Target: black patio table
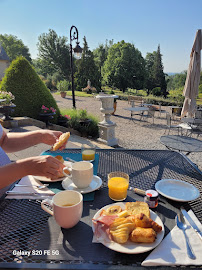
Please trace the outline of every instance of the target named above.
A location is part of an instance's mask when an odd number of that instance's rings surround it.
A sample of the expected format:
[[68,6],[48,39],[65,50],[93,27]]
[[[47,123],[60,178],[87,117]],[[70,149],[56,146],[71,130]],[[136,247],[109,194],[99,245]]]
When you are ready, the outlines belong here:
[[[139,254],[124,254],[117,252],[111,250],[99,243],[92,243],[93,232],[91,226],[92,218],[97,211],[104,206],[114,202],[108,197],[107,184],[107,174],[112,171],[123,171],[129,174],[131,187],[136,187],[144,190],[149,189],[154,189],[155,183],[162,179],[179,179],[192,184],[202,192],[202,172],[185,156],[181,153],[167,150],[138,150],[116,149],[97,149],[99,155],[98,176],[102,178],[103,183],[100,189],[95,192],[95,196],[93,201],[85,201],[83,213],[81,221],[72,229],[62,229],[57,225],[52,217],[41,209],[40,200],[21,199],[21,200],[1,198],[0,203],[0,269],[125,269],[156,269],[155,267],[142,267],[141,262],[148,256],[150,252]],[[165,236],[175,225],[174,219],[181,205],[187,210],[191,209],[202,223],[202,201],[201,197],[188,203],[176,202],[165,198],[161,196],[158,207],[154,210],[159,216],[163,222],[165,227]],[[129,190],[126,201],[144,201],[142,197]],[[64,150],[63,153],[79,153],[80,149],[71,149],[69,150]],[[174,269],[197,269],[202,268],[192,266],[180,267]],[[16,254],[16,251],[29,251],[32,253],[26,255]],[[170,269],[164,266],[157,269]]]
[[169,149],[172,149],[177,150],[181,152],[186,152],[186,155],[188,155],[193,152],[202,152],[202,141],[197,139],[185,136],[173,135],[168,135],[166,136],[161,136],[160,141],[163,144]]

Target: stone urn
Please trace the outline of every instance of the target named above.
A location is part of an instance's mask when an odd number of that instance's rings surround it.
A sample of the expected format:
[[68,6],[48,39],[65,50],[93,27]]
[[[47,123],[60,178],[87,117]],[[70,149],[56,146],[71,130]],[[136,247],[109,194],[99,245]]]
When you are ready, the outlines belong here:
[[14,120],[9,116],[14,112],[14,110],[16,106],[15,104],[11,104],[9,105],[1,105],[0,108],[0,113],[4,114],[3,120],[6,121]]
[[116,124],[110,120],[111,115],[114,111],[114,99],[119,97],[116,95],[109,95],[102,93],[98,93],[100,94],[95,97],[101,101],[101,106],[100,110],[104,117],[103,121],[99,122],[98,127],[99,125],[100,137],[98,140],[110,146],[113,146],[118,144],[118,142],[116,138],[115,137],[115,128]]

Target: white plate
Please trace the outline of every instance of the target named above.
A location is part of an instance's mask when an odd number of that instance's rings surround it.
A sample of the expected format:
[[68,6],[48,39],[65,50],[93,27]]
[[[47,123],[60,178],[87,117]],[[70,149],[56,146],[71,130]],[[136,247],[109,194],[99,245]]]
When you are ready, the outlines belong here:
[[[52,180],[49,178],[42,176],[33,176],[35,179],[40,181],[47,182],[58,182],[63,180],[67,177],[66,176],[53,180]],[[69,167],[72,163],[67,161],[64,161],[64,165]]]
[[102,185],[102,181],[101,178],[95,175],[93,175],[93,178],[90,184],[87,188],[83,189],[80,189],[75,186],[71,179],[67,177],[64,181],[63,179],[62,185],[64,189],[70,190],[74,190],[79,192],[83,194],[92,192],[93,191],[98,189]]
[[[164,226],[161,220],[158,216],[157,214],[150,210],[150,215],[151,219],[158,223],[161,227],[162,225],[162,231],[159,233],[157,233],[157,239],[152,243],[136,243],[129,241],[128,241],[124,244],[120,244],[113,241],[109,242],[101,242],[102,244],[110,249],[118,252],[130,254],[134,254],[143,253],[149,251],[159,245],[162,240],[164,236]],[[102,210],[107,208],[113,205],[117,205],[121,206],[124,211],[125,207],[125,203],[121,202],[117,203],[116,203],[108,205],[102,208],[94,215],[93,219],[95,219],[99,217]],[[92,227],[94,233],[95,229],[94,225],[92,222]]]
[[185,202],[197,199],[200,195],[200,193],[198,189],[194,186],[193,185],[188,183],[181,180],[171,179],[163,179],[159,181],[155,184],[155,186],[156,190],[163,196],[173,200],[178,201]]

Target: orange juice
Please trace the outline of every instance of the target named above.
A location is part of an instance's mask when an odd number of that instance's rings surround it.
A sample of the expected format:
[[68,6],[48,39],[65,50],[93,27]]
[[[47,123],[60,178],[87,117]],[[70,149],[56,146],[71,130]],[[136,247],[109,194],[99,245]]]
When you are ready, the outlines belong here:
[[85,150],[83,150],[82,153],[82,159],[86,161],[93,160],[95,159],[95,150],[88,149],[90,150],[87,149]]
[[109,196],[112,199],[116,201],[120,201],[124,200],[127,196],[127,190],[129,185],[129,181],[126,178],[122,177],[113,177],[108,180]]

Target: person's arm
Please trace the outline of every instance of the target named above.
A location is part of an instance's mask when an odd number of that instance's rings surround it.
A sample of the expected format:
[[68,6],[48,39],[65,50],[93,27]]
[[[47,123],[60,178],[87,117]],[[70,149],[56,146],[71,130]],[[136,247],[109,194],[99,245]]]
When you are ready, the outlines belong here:
[[63,132],[58,131],[46,130],[36,130],[36,131],[17,133],[8,133],[6,134],[3,130],[3,135],[0,141],[0,146],[2,147],[5,152],[9,153],[19,151],[35,145],[40,143],[44,143],[49,145],[53,145],[55,143],[62,133]]
[[38,156],[36,157],[32,157],[20,160],[17,161],[0,167],[0,189],[5,187],[11,184],[17,180],[27,175],[32,175],[45,176],[52,179],[57,179],[61,174],[63,170],[64,165],[58,160],[55,158],[51,156]]

